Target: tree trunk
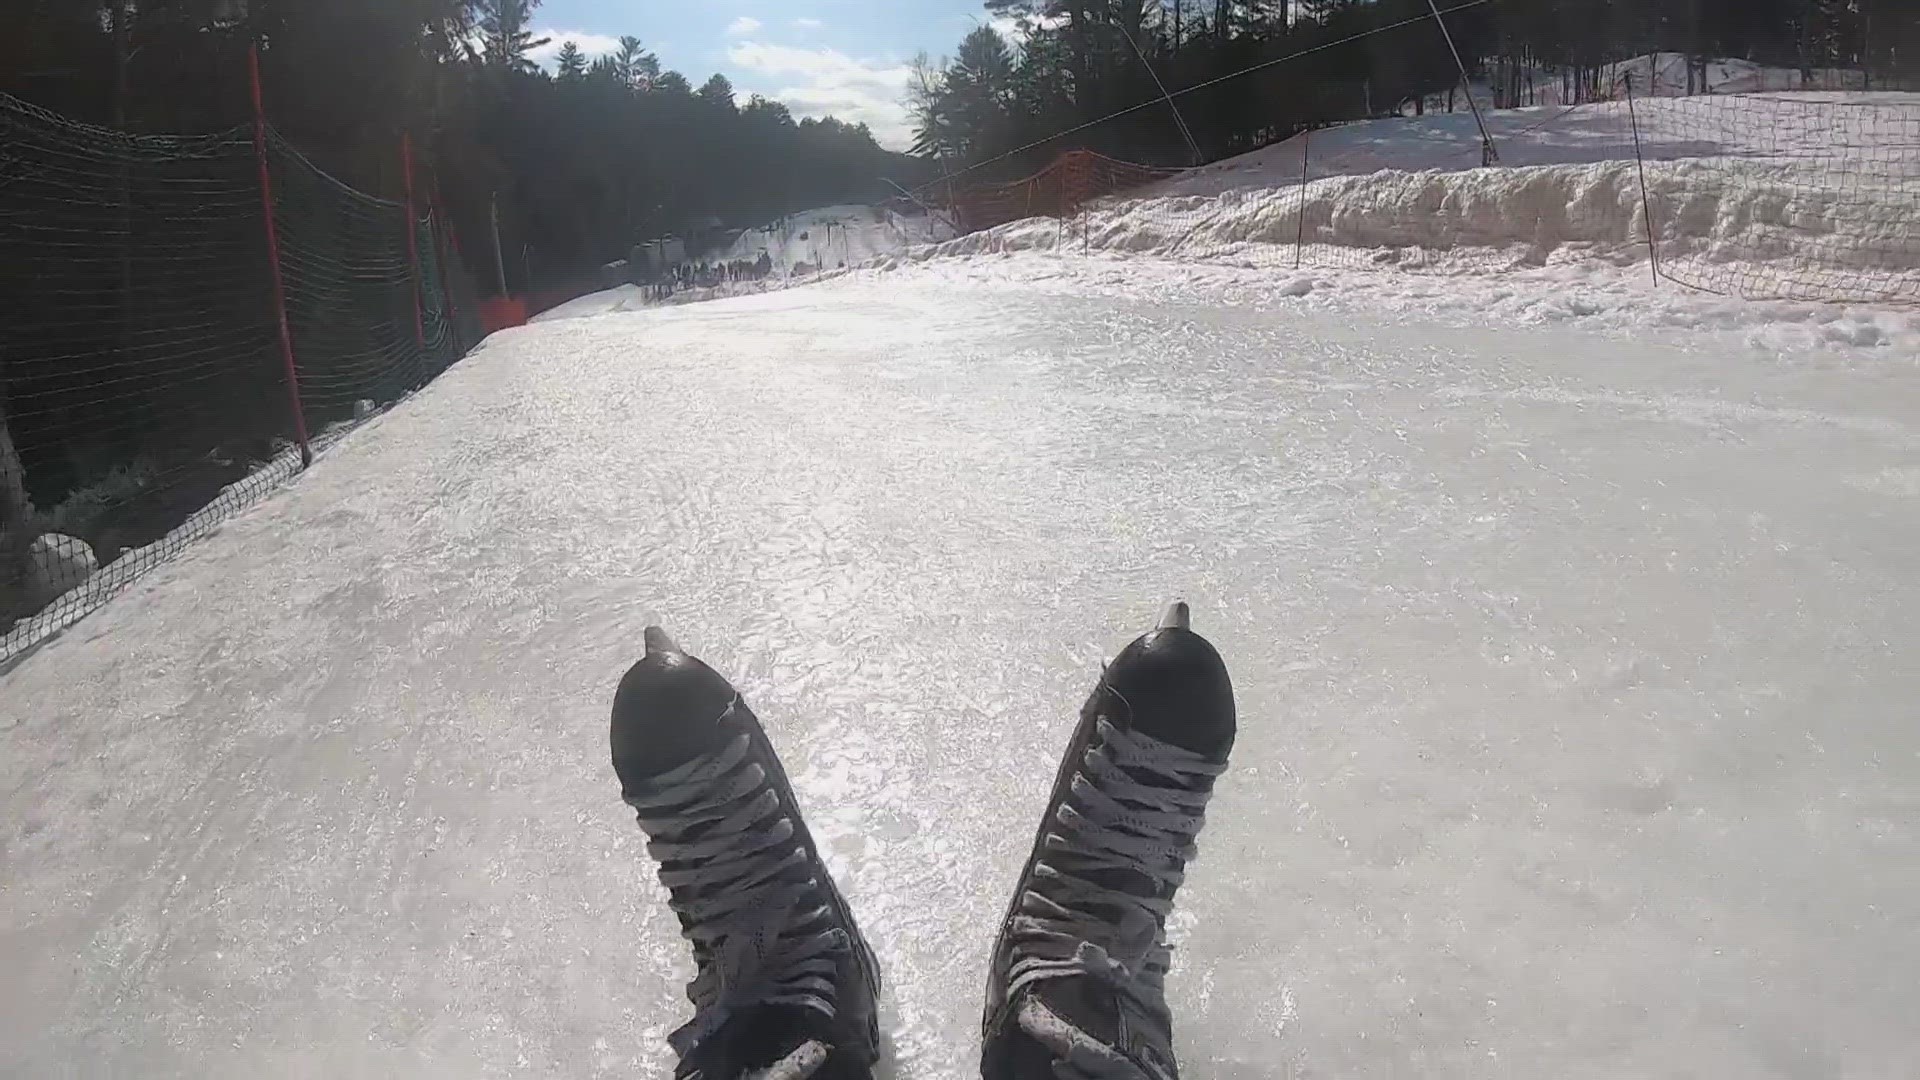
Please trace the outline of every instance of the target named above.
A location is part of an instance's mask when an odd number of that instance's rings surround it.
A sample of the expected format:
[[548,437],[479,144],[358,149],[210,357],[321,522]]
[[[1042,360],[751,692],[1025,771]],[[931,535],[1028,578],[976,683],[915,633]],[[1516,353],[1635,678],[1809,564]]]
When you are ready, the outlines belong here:
[[[1694,96],[1697,83],[1704,83],[1704,59],[1706,52],[1702,36],[1702,23],[1701,0],[1691,0],[1689,7],[1689,18],[1686,62],[1687,70],[1687,95]],[[1696,73],[1700,77],[1696,81]]]
[[1799,30],[1798,40],[1801,78],[1803,87],[1812,82],[1812,24],[1814,12],[1813,0],[1804,0]]
[[1069,6],[1070,46],[1073,68],[1075,102],[1089,118],[1095,114],[1092,110],[1097,106],[1099,96],[1094,85],[1094,28],[1086,0],[1072,0]]
[[1118,22],[1135,43],[1143,41],[1144,19],[1144,8],[1140,0],[1121,0]]
[[1859,8],[1862,24],[1861,61],[1863,80],[1863,90],[1872,91],[1873,59],[1872,43],[1873,35],[1873,0],[1859,0]]

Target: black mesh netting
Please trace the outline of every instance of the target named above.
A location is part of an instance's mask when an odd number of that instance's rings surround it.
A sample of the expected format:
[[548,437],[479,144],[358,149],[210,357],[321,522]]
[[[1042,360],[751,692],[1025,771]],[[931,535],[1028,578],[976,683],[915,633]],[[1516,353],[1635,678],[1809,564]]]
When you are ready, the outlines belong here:
[[[1480,124],[1461,101],[1458,112],[1365,121],[1304,131],[1265,149],[1162,179],[1136,169],[1129,184],[1112,191],[1064,186],[1051,179],[1073,155],[1022,183],[976,183],[926,189],[967,228],[988,230],[959,241],[958,251],[1037,249],[1125,251],[1254,267],[1494,273],[1575,262],[1657,265],[1658,277],[1693,289],[1747,298],[1902,304],[1920,303],[1920,94],[1765,93],[1648,97],[1624,73],[1594,101],[1485,111],[1484,118],[1501,167],[1484,169]],[[1022,191],[1059,196],[1009,200]]]
[[[300,468],[299,424],[278,326],[258,154],[251,128],[195,137],[135,136],[69,121],[0,95],[0,292],[6,314],[0,329],[0,664],[10,661]],[[271,133],[266,141],[297,382],[298,412],[315,447],[446,369],[477,337],[465,274],[446,266],[447,239],[432,218],[335,182]]]

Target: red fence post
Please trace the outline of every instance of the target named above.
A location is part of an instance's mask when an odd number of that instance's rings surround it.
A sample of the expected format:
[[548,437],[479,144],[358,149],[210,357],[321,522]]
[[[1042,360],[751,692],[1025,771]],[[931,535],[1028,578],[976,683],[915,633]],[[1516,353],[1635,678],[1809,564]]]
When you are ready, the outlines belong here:
[[254,118],[254,137],[263,204],[263,216],[281,347],[295,437],[300,450],[303,469],[311,465],[312,455],[307,425],[301,398],[298,374],[290,328],[266,139],[267,128],[257,43],[249,48],[249,70]]
[[417,221],[415,205],[413,151],[411,135],[403,132],[402,149],[405,195],[405,225],[412,286],[413,313],[417,347],[423,351],[425,347],[421,269],[417,238]]

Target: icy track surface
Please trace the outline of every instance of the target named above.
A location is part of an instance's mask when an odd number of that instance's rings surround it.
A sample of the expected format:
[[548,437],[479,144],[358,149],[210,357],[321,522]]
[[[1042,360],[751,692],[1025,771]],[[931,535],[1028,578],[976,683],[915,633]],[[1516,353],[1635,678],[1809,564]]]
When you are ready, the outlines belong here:
[[690,963],[605,758],[610,693],[654,616],[743,687],[762,715],[886,972],[897,1077],[970,1076],[987,950],[1075,713],[1101,663],[1179,594],[1228,657],[1241,695],[1242,735],[1175,922],[1177,1032],[1188,1078],[1914,1077],[1920,965],[1920,667],[1920,376],[1910,363],[1708,350],[1689,340],[1416,326],[1180,298],[851,278],[785,293],[511,331],[321,460],[312,472],[0,679],[0,1074],[24,1077],[665,1077]]

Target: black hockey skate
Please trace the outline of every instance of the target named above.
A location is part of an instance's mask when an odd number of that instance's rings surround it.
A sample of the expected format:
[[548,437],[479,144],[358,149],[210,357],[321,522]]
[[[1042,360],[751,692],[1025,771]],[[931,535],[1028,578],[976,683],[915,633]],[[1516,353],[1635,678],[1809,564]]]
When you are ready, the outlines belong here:
[[612,712],[611,755],[625,801],[634,807],[683,932],[692,944],[698,972],[687,990],[695,1017],[669,1037],[680,1060],[675,1076],[688,1080],[867,1080],[879,1053],[875,1001],[880,983],[875,959],[820,858],[799,811],[789,782],[758,720],[729,683],[654,627],[645,630],[645,657],[622,679]]
[[1164,926],[1193,850],[1215,779],[1225,768],[1236,730],[1235,704],[1227,669],[1212,645],[1190,630],[1187,605],[1175,602],[1154,630],[1129,645],[1107,669],[1082,711],[1034,845],[993,951],[984,1021],[982,1071],[987,1080],[1176,1080],[1170,1016],[1163,992],[1170,961]]

